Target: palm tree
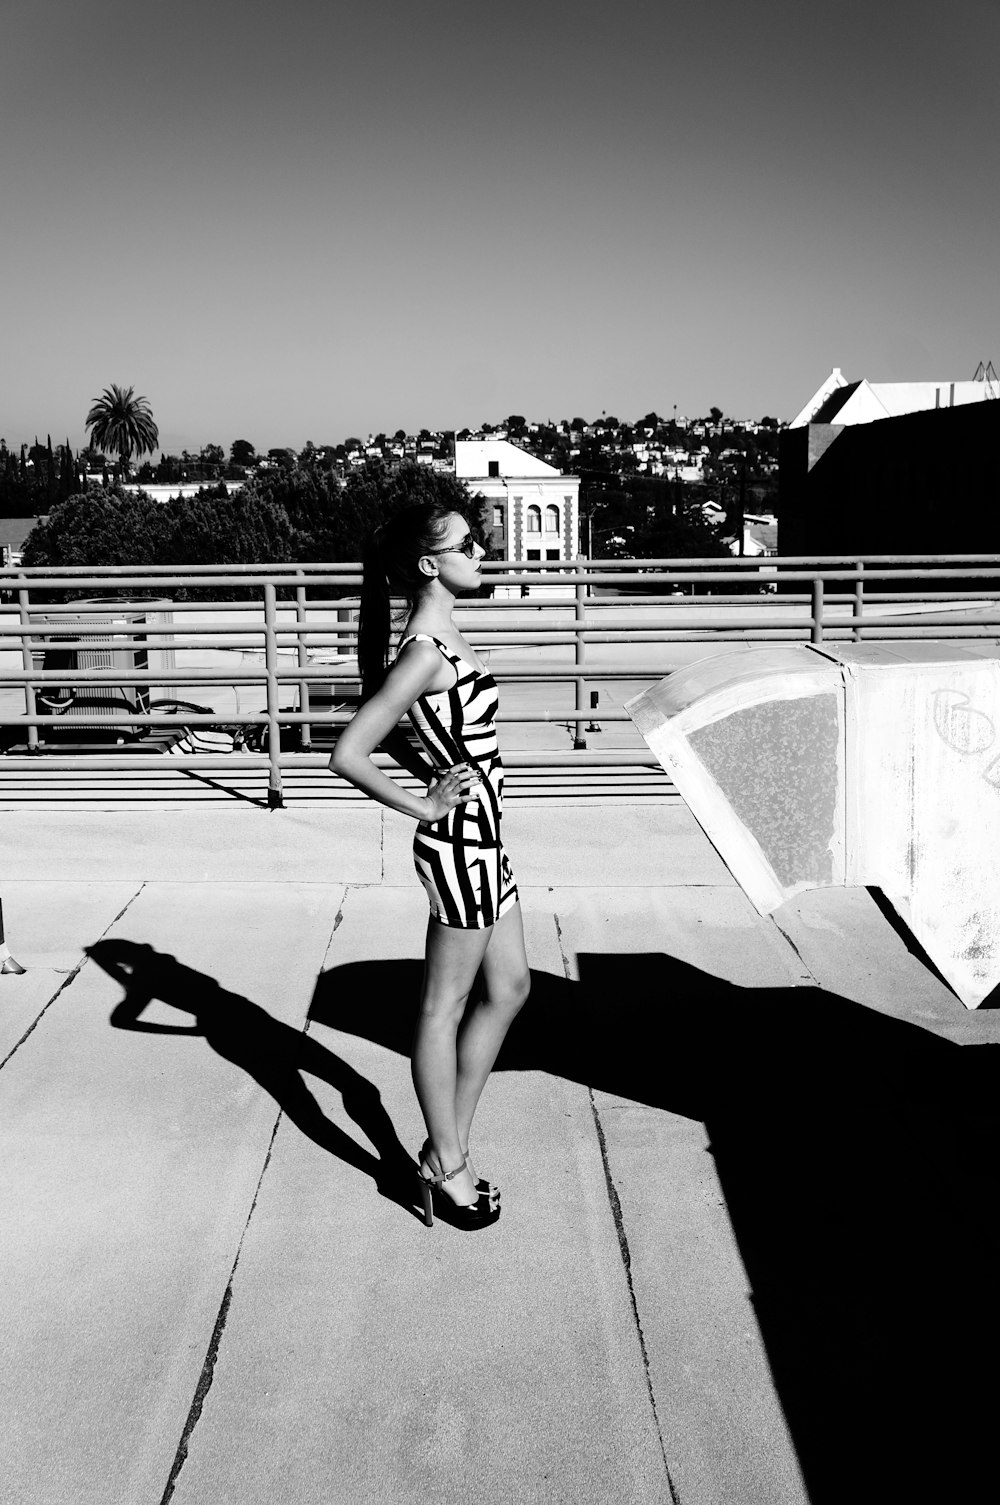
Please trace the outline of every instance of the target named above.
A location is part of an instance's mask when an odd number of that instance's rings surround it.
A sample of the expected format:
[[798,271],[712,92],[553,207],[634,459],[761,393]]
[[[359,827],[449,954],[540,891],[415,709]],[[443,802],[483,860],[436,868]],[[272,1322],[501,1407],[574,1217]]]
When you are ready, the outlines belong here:
[[84,423],[91,432],[91,443],[103,449],[117,452],[123,477],[127,475],[129,457],[153,452],[160,441],[147,397],[134,395],[134,388],[123,389],[113,383],[95,399]]

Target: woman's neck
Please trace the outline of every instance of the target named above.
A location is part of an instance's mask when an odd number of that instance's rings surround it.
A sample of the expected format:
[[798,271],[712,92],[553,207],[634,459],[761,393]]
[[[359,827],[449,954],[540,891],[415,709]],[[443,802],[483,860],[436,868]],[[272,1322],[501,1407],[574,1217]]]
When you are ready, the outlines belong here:
[[410,624],[419,619],[422,625],[435,627],[447,631],[453,628],[452,616],[456,597],[436,580],[421,596],[410,618]]

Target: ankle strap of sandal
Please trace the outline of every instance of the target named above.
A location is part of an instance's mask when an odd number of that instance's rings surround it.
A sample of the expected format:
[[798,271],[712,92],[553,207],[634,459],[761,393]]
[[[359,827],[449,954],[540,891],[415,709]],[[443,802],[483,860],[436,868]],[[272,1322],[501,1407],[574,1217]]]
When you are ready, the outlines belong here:
[[438,1184],[451,1180],[467,1168],[464,1159],[461,1164],[454,1169],[448,1172],[443,1172],[439,1175],[428,1177],[424,1177],[429,1183]]

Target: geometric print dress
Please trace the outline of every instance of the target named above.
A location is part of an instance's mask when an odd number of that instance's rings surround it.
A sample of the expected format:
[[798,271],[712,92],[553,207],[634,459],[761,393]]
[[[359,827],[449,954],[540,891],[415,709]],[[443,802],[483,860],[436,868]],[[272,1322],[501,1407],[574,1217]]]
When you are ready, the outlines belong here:
[[424,633],[404,638],[396,654],[410,641],[431,641],[456,671],[457,681],[449,690],[424,694],[417,699],[408,716],[429,759],[439,774],[460,761],[468,764],[473,774],[475,799],[456,806],[437,822],[418,822],[413,849],[416,872],[427,893],[432,916],[442,924],[456,928],[483,929],[492,926],[517,900],[517,889],[501,838],[503,775],[495,722],[499,698],[494,678],[451,651],[443,642]]

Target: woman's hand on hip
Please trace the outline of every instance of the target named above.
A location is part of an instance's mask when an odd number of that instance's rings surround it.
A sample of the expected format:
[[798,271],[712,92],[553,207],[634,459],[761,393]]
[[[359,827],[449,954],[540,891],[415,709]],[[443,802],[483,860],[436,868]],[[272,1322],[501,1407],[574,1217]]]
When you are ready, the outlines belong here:
[[468,765],[463,763],[454,765],[430,783],[424,802],[428,809],[421,819],[431,823],[444,818],[453,808],[474,798],[472,788],[475,777]]

